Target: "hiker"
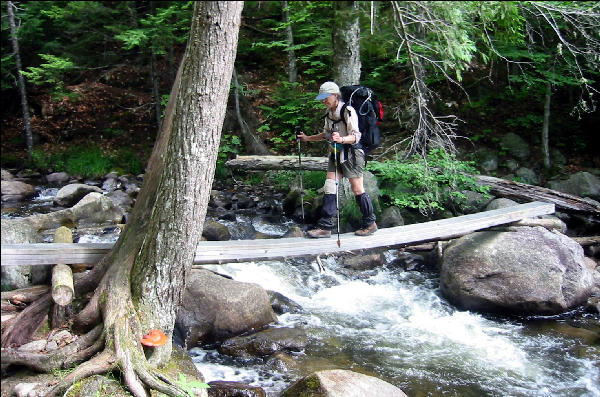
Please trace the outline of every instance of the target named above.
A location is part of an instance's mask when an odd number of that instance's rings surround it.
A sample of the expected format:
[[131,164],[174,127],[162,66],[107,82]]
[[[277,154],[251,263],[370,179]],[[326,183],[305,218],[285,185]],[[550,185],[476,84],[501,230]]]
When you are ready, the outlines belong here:
[[[305,142],[328,140],[330,153],[324,189],[323,205],[320,218],[317,223],[315,228],[307,232],[308,237],[315,238],[325,238],[330,237],[333,226],[333,218],[337,211],[336,188],[336,166],[339,181],[343,177],[348,178],[353,194],[362,214],[362,224],[360,229],[355,231],[355,235],[368,236],[377,231],[376,219],[371,200],[363,185],[363,172],[365,164],[365,154],[358,144],[362,135],[358,128],[358,118],[354,108],[347,106],[343,116],[339,114],[344,104],[341,98],[339,86],[333,82],[326,82],[321,85],[318,96],[314,99],[322,102],[327,108],[323,132],[314,135],[308,136],[301,131],[297,134],[297,138]],[[334,156],[333,145],[337,145],[336,156]],[[335,161],[337,156],[337,166]]]

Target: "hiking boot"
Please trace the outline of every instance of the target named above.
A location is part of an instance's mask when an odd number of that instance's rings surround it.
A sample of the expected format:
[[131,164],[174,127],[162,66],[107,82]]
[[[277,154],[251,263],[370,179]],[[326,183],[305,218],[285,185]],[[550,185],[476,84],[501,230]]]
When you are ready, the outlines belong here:
[[312,238],[329,238],[331,235],[331,231],[318,228],[307,231],[307,237]]
[[375,222],[372,223],[372,224],[366,227],[355,231],[355,235],[362,236],[368,236],[372,234],[378,230],[377,226]]

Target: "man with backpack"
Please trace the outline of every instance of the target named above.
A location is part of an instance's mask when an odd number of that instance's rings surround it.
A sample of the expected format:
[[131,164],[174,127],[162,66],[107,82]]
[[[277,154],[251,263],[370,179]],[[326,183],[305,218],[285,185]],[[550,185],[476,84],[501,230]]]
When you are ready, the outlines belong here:
[[317,223],[315,228],[307,232],[307,236],[313,238],[326,238],[331,236],[331,230],[334,225],[333,219],[337,210],[337,187],[336,178],[340,179],[344,177],[348,178],[353,194],[362,214],[362,227],[354,233],[360,236],[368,236],[377,231],[376,219],[371,200],[363,185],[363,174],[366,156],[365,150],[361,144],[361,135],[357,110],[343,101],[339,86],[333,82],[326,82],[320,86],[319,94],[314,98],[323,102],[327,109],[323,132],[309,136],[300,131],[296,137],[305,142],[328,140],[330,153],[324,189],[323,205],[320,218]]

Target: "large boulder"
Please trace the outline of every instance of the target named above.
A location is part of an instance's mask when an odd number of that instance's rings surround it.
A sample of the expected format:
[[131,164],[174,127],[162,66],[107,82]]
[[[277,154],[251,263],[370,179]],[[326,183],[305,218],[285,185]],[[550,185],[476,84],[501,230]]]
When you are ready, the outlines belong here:
[[529,158],[530,154],[530,150],[529,146],[519,135],[512,133],[508,133],[501,137],[500,142],[500,146],[507,151],[509,155],[515,157],[520,160],[525,160]]
[[87,184],[76,183],[74,184],[70,184],[65,186],[58,191],[54,199],[55,204],[65,207],[71,206],[77,203],[81,199],[88,194],[92,192],[96,192],[100,193],[104,192],[99,187],[87,185]]
[[56,185],[60,185],[65,183],[69,181],[71,177],[68,173],[64,172],[55,172],[50,174],[46,175],[46,180],[49,184]]
[[21,181],[11,180],[3,180],[0,182],[1,196],[1,201],[14,201],[21,200],[25,198],[30,197],[36,194],[36,190],[34,186]]
[[271,307],[269,297],[266,291],[257,284],[238,282],[224,277],[204,269],[193,269],[188,276],[187,285],[177,317],[176,326],[183,333],[187,346],[194,346],[200,341],[221,340],[253,330],[261,329],[270,323],[277,321],[277,317]]
[[586,267],[582,248],[578,243],[566,236],[557,232],[552,232],[540,227],[518,227],[516,231],[508,232],[487,231],[472,233],[454,241],[444,252],[440,278],[441,293],[451,302],[464,309],[488,312],[504,312],[520,314],[537,314],[548,315],[560,313],[583,303],[590,296],[594,283],[592,272]]
[[[27,222],[23,222],[19,219],[1,219],[1,244],[17,244],[40,243],[41,239],[35,228]],[[31,266],[1,266],[1,273],[2,287],[9,289],[17,289],[24,288],[31,285]]]
[[588,197],[596,200],[600,200],[600,178],[588,172],[579,172],[570,176],[565,180],[551,180],[548,184],[551,189],[582,197]]
[[393,385],[378,378],[347,370],[331,370],[319,371],[312,374],[297,381],[288,388],[282,393],[282,397],[296,397],[298,396],[309,397],[401,397],[406,395],[402,390]]

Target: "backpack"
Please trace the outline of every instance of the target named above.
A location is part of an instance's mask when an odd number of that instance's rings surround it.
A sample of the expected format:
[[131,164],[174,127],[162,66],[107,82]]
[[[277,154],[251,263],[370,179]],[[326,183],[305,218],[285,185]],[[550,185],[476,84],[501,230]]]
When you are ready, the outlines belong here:
[[[361,133],[361,137],[359,144],[366,154],[379,146],[381,138],[379,127],[381,121],[383,121],[383,107],[381,103],[377,98],[373,90],[367,87],[358,85],[340,87],[341,96],[345,103],[342,107],[340,114],[343,115],[348,104],[356,110],[359,124],[358,128]],[[340,118],[345,122],[345,117]]]

